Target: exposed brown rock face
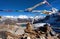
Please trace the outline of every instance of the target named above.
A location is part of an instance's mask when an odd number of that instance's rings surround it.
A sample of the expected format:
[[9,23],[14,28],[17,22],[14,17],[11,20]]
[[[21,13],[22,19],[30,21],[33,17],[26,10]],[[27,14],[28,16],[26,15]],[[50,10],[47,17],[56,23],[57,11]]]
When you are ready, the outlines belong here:
[[7,39],[6,31],[1,31],[0,34],[0,38],[3,39]]
[[57,37],[60,39],[60,33]]
[[29,30],[29,32],[33,30],[32,26],[28,21],[25,31],[28,32]]
[[[35,38],[36,39],[36,38],[40,38],[43,39],[44,38],[44,39],[58,39],[57,36],[51,36],[50,32],[52,31],[52,28],[49,26],[48,25],[44,25],[44,27],[43,28],[41,27],[43,30],[42,30],[39,28],[39,30],[34,30],[32,29],[32,25],[30,23],[28,23],[26,29],[25,29],[25,32],[29,34],[29,36],[32,36],[31,38]],[[34,36],[34,37],[33,37]]]
[[6,32],[7,38],[8,39],[19,39],[20,37],[20,35],[15,35],[9,32]]
[[[37,29],[33,29],[32,25],[28,22],[25,30],[24,29],[24,33],[21,35],[17,35],[19,34],[12,33],[8,31],[1,31],[0,33],[0,37],[3,39],[60,39],[60,35],[54,35],[52,36],[50,32],[52,31],[52,28],[50,26],[46,25],[43,26],[45,27],[40,27]],[[10,28],[9,29],[14,29],[12,28],[14,27]],[[21,29],[21,28],[20,27],[20,29]],[[13,30],[13,31],[14,31],[15,30]]]
[[33,29],[31,24],[29,23],[28,22],[25,30],[26,33],[35,34],[37,33],[33,30]]

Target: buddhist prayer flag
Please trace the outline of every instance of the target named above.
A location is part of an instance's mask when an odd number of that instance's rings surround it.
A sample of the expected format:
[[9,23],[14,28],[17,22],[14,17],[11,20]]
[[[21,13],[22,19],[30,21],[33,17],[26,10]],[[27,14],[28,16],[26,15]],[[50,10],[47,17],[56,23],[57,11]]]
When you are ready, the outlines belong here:
[[2,12],[22,12],[24,10],[0,10]]
[[47,2],[45,3],[49,6],[52,6]]
[[0,10],[0,11],[4,11],[5,10]]
[[15,12],[19,12],[19,10],[15,10]]

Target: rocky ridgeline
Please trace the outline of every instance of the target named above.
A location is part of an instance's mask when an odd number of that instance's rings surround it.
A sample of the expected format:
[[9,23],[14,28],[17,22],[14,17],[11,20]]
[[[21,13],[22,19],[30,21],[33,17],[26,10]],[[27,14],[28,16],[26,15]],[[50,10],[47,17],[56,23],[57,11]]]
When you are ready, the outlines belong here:
[[46,24],[46,25],[43,26],[45,27],[40,27],[36,29],[33,29],[31,24],[29,23],[28,22],[25,30],[24,29],[25,32],[22,37],[21,39],[60,39],[59,35],[54,32],[51,27]]
[[[55,33],[52,29],[48,24],[46,24],[42,27],[38,27],[37,29],[33,29],[35,28],[28,22],[25,29],[24,28],[24,33],[21,31],[21,28],[16,30],[15,33],[13,33],[6,31],[1,31],[0,34],[1,38],[2,36],[2,39],[60,39],[60,35]],[[16,32],[19,32],[24,34],[20,34]],[[13,29],[13,31],[14,31],[14,30]],[[17,34],[16,35],[16,33],[17,33]]]

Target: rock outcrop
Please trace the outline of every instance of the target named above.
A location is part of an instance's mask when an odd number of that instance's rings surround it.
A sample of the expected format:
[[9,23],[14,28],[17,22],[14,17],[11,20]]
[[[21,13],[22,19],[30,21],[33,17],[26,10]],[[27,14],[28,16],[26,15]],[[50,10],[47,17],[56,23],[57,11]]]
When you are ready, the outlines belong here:
[[[21,30],[21,28],[19,29],[19,27],[17,27],[18,28],[15,33],[9,32],[9,31],[5,31],[2,35],[3,35],[2,39],[4,39],[3,37],[5,37],[6,39],[60,39],[60,35],[59,34],[57,34],[53,31],[52,28],[47,24],[44,25],[43,27],[39,27],[37,29],[34,29],[34,27],[32,26],[33,25],[28,22],[25,29],[24,29],[24,33],[23,34],[16,34],[16,32],[18,32],[17,30]],[[6,36],[4,36],[4,33]],[[21,33],[22,31],[19,32]],[[13,27],[12,28],[13,29]],[[14,30],[13,31],[14,31]],[[1,35],[1,34],[0,35]]]

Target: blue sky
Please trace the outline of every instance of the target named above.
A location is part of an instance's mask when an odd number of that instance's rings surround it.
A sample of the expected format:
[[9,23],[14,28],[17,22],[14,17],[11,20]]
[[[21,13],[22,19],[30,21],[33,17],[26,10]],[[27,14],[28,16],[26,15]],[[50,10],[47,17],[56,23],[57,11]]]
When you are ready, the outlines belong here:
[[[18,10],[23,10],[27,8],[31,7],[40,2],[44,0],[0,0],[0,9],[5,9],[9,10],[7,9]],[[13,16],[23,15],[32,16],[36,15],[36,14],[28,12],[0,12],[0,16],[12,15]],[[58,9],[60,9],[59,6],[60,8],[60,0],[47,0],[52,6],[53,7],[54,7]],[[48,10],[52,8],[46,5],[41,5],[43,6],[40,6],[34,9],[38,10],[42,10],[47,9]]]

